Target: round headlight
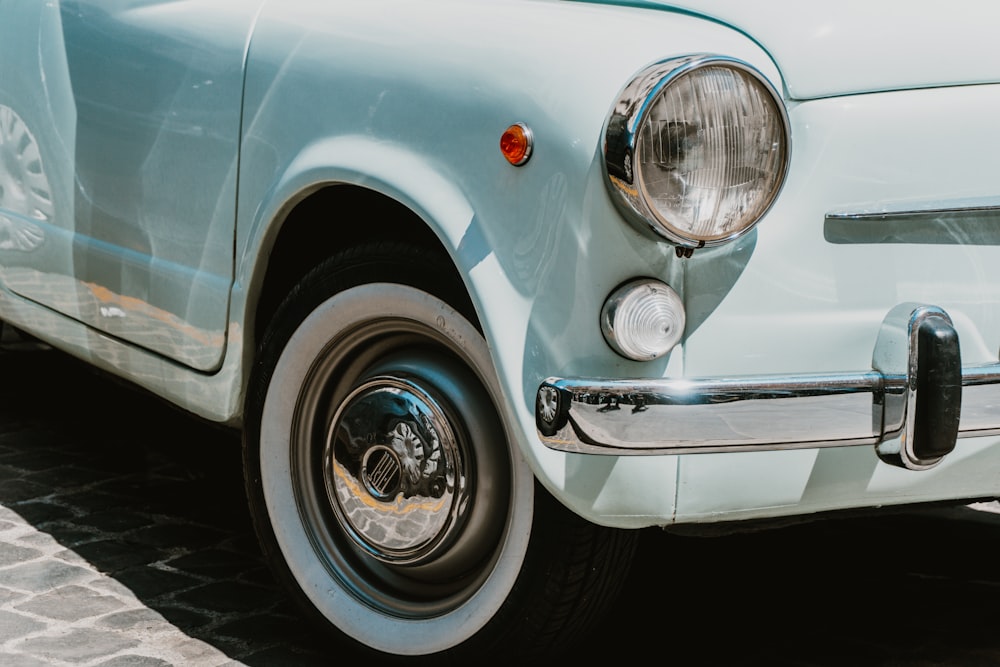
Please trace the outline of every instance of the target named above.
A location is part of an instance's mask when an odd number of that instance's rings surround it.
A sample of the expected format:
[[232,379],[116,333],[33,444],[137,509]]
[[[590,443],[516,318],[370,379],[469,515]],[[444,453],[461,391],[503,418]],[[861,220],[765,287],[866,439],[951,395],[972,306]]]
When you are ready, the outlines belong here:
[[783,184],[789,158],[788,116],[777,92],[761,74],[742,61],[721,57],[700,55],[659,62],[641,71],[625,88],[606,122],[604,148],[607,179],[617,205],[631,221],[684,248],[718,245],[748,232],[769,209]]

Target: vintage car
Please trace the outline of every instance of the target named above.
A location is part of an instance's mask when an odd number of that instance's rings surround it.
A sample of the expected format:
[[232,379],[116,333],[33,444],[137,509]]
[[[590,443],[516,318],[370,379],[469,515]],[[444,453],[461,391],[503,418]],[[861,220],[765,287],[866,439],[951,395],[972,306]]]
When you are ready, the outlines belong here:
[[[204,418],[243,432],[247,492],[263,549],[278,577],[322,625],[377,654],[432,661],[553,651],[589,627],[620,588],[642,527],[740,526],[856,508],[993,498],[1000,494],[1000,130],[1000,49],[994,47],[1000,4],[959,0],[951,3],[743,1],[348,0],[0,0],[0,320]],[[874,554],[886,568],[906,554]]]

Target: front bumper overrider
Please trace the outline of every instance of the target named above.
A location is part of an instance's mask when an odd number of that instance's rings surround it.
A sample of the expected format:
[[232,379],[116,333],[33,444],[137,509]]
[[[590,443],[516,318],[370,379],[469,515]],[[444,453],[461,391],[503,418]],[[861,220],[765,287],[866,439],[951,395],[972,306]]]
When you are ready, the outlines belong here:
[[605,379],[549,378],[539,386],[536,401],[536,427],[543,443],[552,449],[570,452],[615,455],[681,454],[870,445],[885,462],[917,471],[932,467],[953,449],[957,438],[1000,434],[1000,364],[962,368],[958,336],[947,313],[939,307],[917,304],[901,304],[887,313],[877,337],[871,371],[845,373],[678,379]]

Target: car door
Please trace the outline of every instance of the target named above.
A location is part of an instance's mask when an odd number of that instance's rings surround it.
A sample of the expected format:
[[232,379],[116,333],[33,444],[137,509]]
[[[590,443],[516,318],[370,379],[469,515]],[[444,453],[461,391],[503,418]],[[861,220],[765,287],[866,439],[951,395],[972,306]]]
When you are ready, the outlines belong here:
[[76,319],[93,328],[201,370],[217,368],[225,350],[229,293],[233,279],[233,253],[244,55],[259,2],[241,0],[0,0],[0,31],[0,137],[0,179],[0,274],[10,291]]

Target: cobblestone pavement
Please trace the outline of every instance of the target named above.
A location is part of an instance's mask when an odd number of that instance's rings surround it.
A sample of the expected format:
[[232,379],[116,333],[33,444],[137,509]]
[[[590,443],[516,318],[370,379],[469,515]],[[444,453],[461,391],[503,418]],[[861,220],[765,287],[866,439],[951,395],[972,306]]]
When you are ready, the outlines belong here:
[[[0,666],[119,667],[340,664],[360,659],[347,647],[319,639],[275,587],[260,558],[244,503],[237,441],[231,435],[190,420],[153,399],[130,391],[53,352],[0,352]],[[1000,569],[992,553],[1000,542],[1000,505],[988,503],[972,508],[948,508],[874,518],[836,520],[764,532],[712,538],[676,536],[656,531],[644,532],[642,553],[631,573],[628,592],[604,624],[566,662],[621,664],[654,655],[658,664],[811,666],[874,665],[889,667],[1000,665],[1000,637],[991,616],[1000,605]]]

